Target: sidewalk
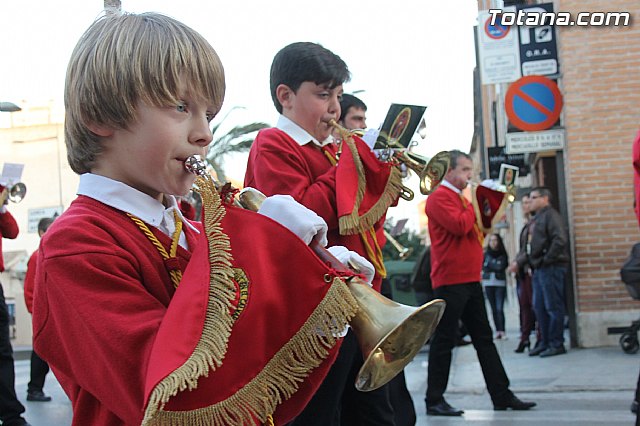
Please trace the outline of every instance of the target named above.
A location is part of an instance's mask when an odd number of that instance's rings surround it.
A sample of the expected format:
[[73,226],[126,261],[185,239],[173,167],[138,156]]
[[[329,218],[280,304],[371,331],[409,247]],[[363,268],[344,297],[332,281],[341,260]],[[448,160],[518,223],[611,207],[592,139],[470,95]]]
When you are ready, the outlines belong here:
[[546,358],[530,357],[528,353],[518,354],[513,351],[518,343],[519,333],[516,306],[505,306],[507,313],[507,330],[508,340],[496,340],[495,343],[511,382],[511,388],[521,399],[536,401],[539,406],[528,412],[494,412],[473,345],[454,348],[448,388],[445,396],[452,406],[466,410],[463,417],[453,418],[426,416],[424,398],[426,390],[427,349],[420,353],[405,370],[408,387],[412,395],[418,418],[417,425],[461,424],[471,422],[475,425],[498,425],[516,424],[540,425],[546,423],[550,425],[588,424],[597,425],[631,425],[635,419],[628,409],[633,398],[640,369],[640,354],[628,355],[618,346],[587,349],[572,349],[567,346],[568,354]]
[[[589,349],[569,349],[568,354],[547,358],[529,357],[527,353],[517,354],[513,352],[518,342],[518,324],[513,306],[507,305],[507,331],[509,340],[494,341],[511,382],[511,388],[521,399],[536,401],[538,406],[527,412],[506,411],[494,412],[473,346],[469,345],[454,349],[448,390],[445,396],[452,405],[466,411],[463,417],[442,417],[426,416],[424,399],[426,385],[428,346],[405,369],[407,384],[412,396],[418,417],[416,426],[439,425],[505,426],[510,425],[537,426],[541,425],[556,426],[600,425],[604,426],[633,425],[634,419],[628,408],[634,395],[640,364],[640,354],[628,355],[618,346]],[[53,396],[53,401],[49,403],[25,402],[26,388],[29,376],[28,348],[16,348],[16,358],[21,360],[16,362],[16,392],[27,409],[26,418],[35,426],[67,426],[71,424],[71,407],[69,401],[52,374],[48,374],[45,392]]]

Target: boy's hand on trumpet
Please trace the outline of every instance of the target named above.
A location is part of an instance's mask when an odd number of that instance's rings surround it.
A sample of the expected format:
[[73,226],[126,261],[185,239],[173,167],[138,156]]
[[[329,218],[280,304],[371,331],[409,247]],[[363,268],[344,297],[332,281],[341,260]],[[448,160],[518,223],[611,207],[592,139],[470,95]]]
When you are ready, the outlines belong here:
[[319,215],[297,202],[289,195],[273,195],[265,199],[257,212],[262,214],[276,221],[287,228],[299,237],[308,245],[315,240],[324,248],[327,244],[327,224]]
[[372,264],[366,259],[354,251],[349,251],[345,246],[333,246],[326,249],[344,265],[353,269],[357,268],[354,272],[364,275],[366,281],[370,286],[375,274],[375,270]]
[[[287,228],[299,237],[308,245],[315,241],[324,248],[327,244],[327,226],[324,220],[314,212],[297,202],[290,195],[276,195],[265,198],[257,212],[276,221]],[[342,246],[334,246],[326,249],[345,266],[352,269],[357,268],[355,272],[364,275],[367,283],[371,284],[375,271],[373,265],[362,256]]]

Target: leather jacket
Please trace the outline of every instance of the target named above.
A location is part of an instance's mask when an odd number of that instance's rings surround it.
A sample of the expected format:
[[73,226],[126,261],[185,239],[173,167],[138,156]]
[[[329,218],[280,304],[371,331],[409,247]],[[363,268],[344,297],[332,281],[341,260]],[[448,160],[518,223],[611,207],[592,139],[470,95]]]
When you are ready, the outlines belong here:
[[537,212],[529,224],[529,229],[532,234],[529,243],[529,262],[534,269],[537,268],[556,265],[564,265],[569,262],[568,245],[568,236],[562,218],[558,212],[550,206],[546,206]]

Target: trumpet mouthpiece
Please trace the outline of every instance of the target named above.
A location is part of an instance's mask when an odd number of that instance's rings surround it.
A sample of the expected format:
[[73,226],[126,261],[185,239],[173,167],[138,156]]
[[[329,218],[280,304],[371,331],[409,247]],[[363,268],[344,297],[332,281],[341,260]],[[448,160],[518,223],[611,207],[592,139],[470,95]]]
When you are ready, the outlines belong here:
[[184,162],[184,166],[185,170],[198,176],[202,176],[206,174],[206,164],[202,159],[200,155],[193,155],[186,158]]

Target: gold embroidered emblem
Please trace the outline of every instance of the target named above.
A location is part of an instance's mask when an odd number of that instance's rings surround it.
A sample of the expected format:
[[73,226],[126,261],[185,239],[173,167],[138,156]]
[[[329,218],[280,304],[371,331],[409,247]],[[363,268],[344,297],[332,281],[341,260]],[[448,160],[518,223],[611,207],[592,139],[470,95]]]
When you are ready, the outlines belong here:
[[237,302],[235,305],[235,310],[230,314],[234,321],[237,320],[244,309],[248,301],[248,292],[249,282],[248,278],[243,270],[239,268],[232,268],[234,274],[233,278],[237,288],[238,294],[237,298]]

